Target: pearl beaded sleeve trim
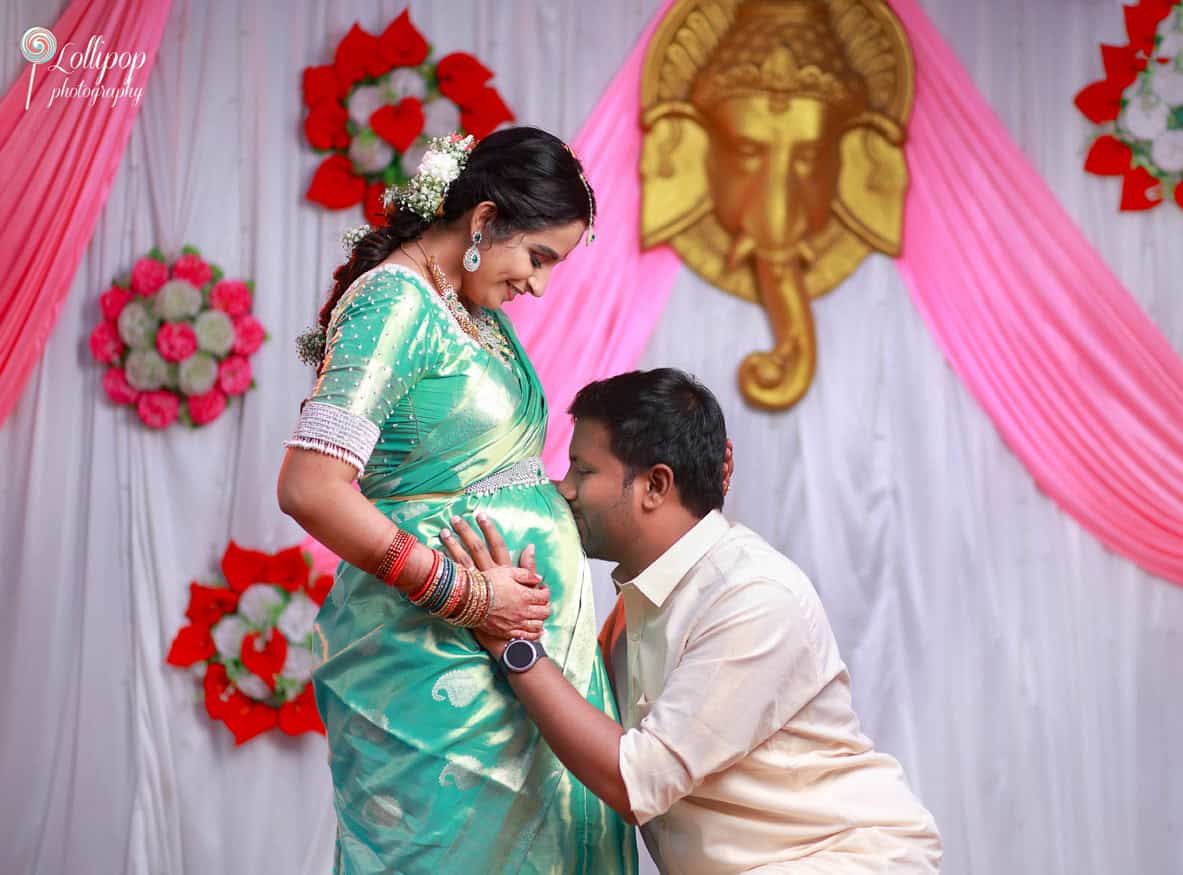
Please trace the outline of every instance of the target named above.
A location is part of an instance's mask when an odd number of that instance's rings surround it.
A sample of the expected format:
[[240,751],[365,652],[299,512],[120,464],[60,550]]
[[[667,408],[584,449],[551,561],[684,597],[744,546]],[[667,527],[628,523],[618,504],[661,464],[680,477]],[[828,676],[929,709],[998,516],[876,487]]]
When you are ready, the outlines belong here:
[[379,437],[379,428],[368,420],[326,403],[310,401],[304,405],[292,437],[284,443],[284,447],[294,447],[318,452],[351,464],[356,468],[360,477]]

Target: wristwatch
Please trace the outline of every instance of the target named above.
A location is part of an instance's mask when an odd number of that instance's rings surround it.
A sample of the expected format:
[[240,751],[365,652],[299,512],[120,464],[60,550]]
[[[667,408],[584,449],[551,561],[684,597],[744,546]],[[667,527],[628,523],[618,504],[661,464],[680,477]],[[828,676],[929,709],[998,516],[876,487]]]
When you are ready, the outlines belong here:
[[546,654],[541,644],[535,641],[520,639],[511,639],[507,643],[499,659],[499,664],[504,672],[520,673],[529,670]]

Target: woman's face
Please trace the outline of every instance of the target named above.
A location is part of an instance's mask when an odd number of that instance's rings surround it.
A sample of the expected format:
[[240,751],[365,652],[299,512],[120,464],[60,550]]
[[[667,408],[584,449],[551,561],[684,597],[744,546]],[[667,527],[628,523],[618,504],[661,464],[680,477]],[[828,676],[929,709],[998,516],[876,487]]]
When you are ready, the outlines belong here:
[[481,256],[480,267],[473,273],[465,273],[459,293],[469,304],[492,309],[499,308],[506,302],[522,294],[531,294],[536,297],[542,297],[554,266],[565,258],[579,242],[586,228],[586,222],[577,220],[567,224],[534,231],[515,233],[505,240],[491,243],[483,243],[478,247]]

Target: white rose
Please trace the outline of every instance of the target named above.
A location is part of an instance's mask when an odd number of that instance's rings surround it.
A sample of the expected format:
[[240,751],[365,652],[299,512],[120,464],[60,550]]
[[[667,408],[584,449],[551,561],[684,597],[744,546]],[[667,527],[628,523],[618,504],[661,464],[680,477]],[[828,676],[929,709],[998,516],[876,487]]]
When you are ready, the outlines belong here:
[[424,106],[424,124],[422,134],[429,138],[447,136],[460,127],[460,111],[452,101],[442,97],[438,97]]
[[452,155],[442,152],[428,151],[420,163],[418,173],[450,184],[459,174],[459,164]]
[[276,622],[276,626],[290,643],[302,642],[311,634],[319,608],[314,602],[300,591],[293,595]]
[[1156,65],[1151,77],[1151,85],[1153,93],[1168,105],[1173,106],[1183,104],[1183,71],[1178,70],[1171,66],[1160,66]]
[[163,320],[172,321],[195,316],[202,308],[202,295],[200,290],[191,283],[183,279],[173,279],[165,283],[153,298],[153,309],[157,317]]
[[[1139,94],[1131,97],[1118,120],[1118,125],[1139,139],[1152,140],[1166,129],[1171,109],[1157,97],[1152,94]],[[1137,81],[1131,88],[1140,87]]]
[[360,128],[368,128],[370,116],[377,110],[388,103],[388,101],[381,88],[375,85],[357,87],[347,99],[347,107],[349,118]]
[[125,375],[128,382],[132,387],[140,391],[153,391],[164,386],[168,378],[168,365],[154,349],[133,349],[128,354],[125,364]]
[[253,673],[248,672],[238,677],[234,682],[235,686],[250,698],[259,701],[266,701],[272,697],[273,693],[264,680]]
[[306,648],[295,646],[289,646],[284,664],[280,674],[284,678],[302,684],[308,681],[318,664],[318,660],[314,653]]
[[397,103],[406,97],[413,97],[422,101],[427,93],[426,82],[415,68],[402,67],[392,71],[382,84],[382,90],[387,102],[392,103]]
[[131,301],[125,305],[117,320],[118,333],[123,341],[132,349],[147,349],[152,347],[153,335],[157,325],[157,321],[151,314],[147,306],[141,301]]
[[1151,149],[1151,157],[1153,161],[1159,168],[1168,173],[1176,173],[1183,172],[1183,128],[1164,132],[1154,139]]
[[180,390],[187,395],[200,395],[210,391],[216,382],[218,374],[218,366],[216,360],[206,353],[198,352],[181,362],[178,368],[178,381]]
[[284,596],[277,586],[267,583],[255,583],[250,586],[241,594],[238,605],[238,612],[253,624],[257,626],[265,626],[270,625],[274,610],[284,603]]
[[237,659],[241,658],[242,643],[243,639],[249,630],[247,625],[243,619],[235,615],[229,615],[222,618],[211,630],[211,635],[219,655],[226,659]]
[[383,171],[394,158],[394,149],[371,130],[366,129],[353,138],[348,149],[348,155],[357,170],[363,174],[374,174]]
[[235,339],[235,331],[233,323],[229,316],[222,311],[217,309],[204,311],[195,320],[194,329],[199,349],[217,356],[223,356],[233,347]]

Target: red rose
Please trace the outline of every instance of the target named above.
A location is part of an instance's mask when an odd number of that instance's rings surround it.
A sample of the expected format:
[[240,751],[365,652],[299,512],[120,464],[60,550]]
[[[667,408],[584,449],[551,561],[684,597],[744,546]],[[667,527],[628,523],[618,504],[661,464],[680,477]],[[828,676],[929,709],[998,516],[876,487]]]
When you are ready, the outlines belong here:
[[312,107],[323,101],[337,101],[346,96],[349,89],[338,80],[335,68],[331,65],[304,68],[302,80],[304,101],[306,106]]
[[114,324],[104,320],[96,326],[89,338],[89,348],[92,355],[99,362],[108,364],[117,360],[124,353],[124,345]]
[[1164,198],[1161,182],[1144,168],[1139,166],[1125,172],[1119,209],[1125,211],[1135,211],[1152,209],[1160,204]]
[[119,404],[128,404],[133,403],[139,398],[139,392],[128,383],[124,371],[120,368],[109,368],[103,376],[103,388],[108,398],[113,402]]
[[1180,182],[1176,187],[1174,193],[1174,198],[1177,205],[1183,208],[1183,182]]
[[339,45],[335,54],[334,65],[338,81],[351,86],[368,76],[377,77],[388,70],[389,66],[384,63],[380,49],[378,38],[362,29],[356,22]]
[[237,592],[241,592],[254,583],[263,581],[267,562],[270,558],[265,552],[243,549],[232,540],[224,553],[221,563],[221,570],[230,587]]
[[468,53],[458,52],[447,55],[439,61],[436,70],[440,93],[460,106],[473,104],[487,81],[492,78],[493,73],[482,65],[475,57]]
[[244,667],[265,681],[270,689],[275,690],[276,676],[282,669],[286,659],[288,644],[283,635],[276,629],[272,629],[265,641],[262,633],[252,632],[244,635],[240,656]]
[[1098,138],[1093,144],[1085,160],[1084,169],[1088,172],[1098,175],[1123,175],[1129,169],[1132,156],[1132,151],[1129,146],[1112,136],[1106,135]]
[[367,222],[373,227],[380,227],[388,224],[382,199],[386,186],[384,182],[375,182],[367,186],[364,205],[364,212]]
[[252,297],[250,289],[244,282],[236,280],[222,280],[215,285],[210,293],[210,303],[213,308],[220,310],[232,318],[242,316],[250,312],[252,303]]
[[133,297],[129,290],[114,285],[100,296],[100,306],[104,319],[115,322],[125,306]]
[[208,392],[198,395],[187,396],[187,404],[190,420],[195,425],[203,425],[213,421],[224,412],[227,405],[226,395],[219,388],[215,387]]
[[464,130],[481,140],[503,123],[515,120],[514,116],[495,89],[490,87],[484,87],[473,96],[471,102],[461,107],[461,124]]
[[304,557],[303,551],[297,546],[285,549],[269,557],[261,581],[275,583],[290,592],[295,592],[306,585],[310,574],[310,568]]
[[429,46],[426,40],[410,21],[409,10],[405,9],[386,29],[378,39],[379,51],[386,68],[398,66],[417,66],[425,61],[429,52]]
[[137,415],[148,427],[162,429],[173,423],[178,415],[179,407],[179,400],[173,393],[166,391],[143,392],[138,398],[136,403]]
[[1104,79],[1087,86],[1076,95],[1074,102],[1078,109],[1091,121],[1097,124],[1115,120],[1120,112],[1123,88],[1117,84]]
[[194,623],[183,627],[177,633],[166,658],[167,663],[175,666],[184,667],[207,660],[215,654],[216,650],[208,625]]
[[332,209],[343,209],[361,203],[365,195],[366,189],[366,179],[354,174],[351,160],[347,156],[336,154],[328,157],[317,169],[306,195],[306,199]]
[[239,594],[233,590],[223,587],[211,587],[202,585],[196,582],[190,582],[190,601],[185,616],[195,624],[211,627],[227,614],[236,611]]
[[322,101],[311,109],[304,123],[304,131],[310,145],[315,149],[324,150],[344,149],[349,146],[351,138],[347,128],[348,112],[339,102]]
[[212,279],[213,271],[209,264],[196,254],[184,254],[172,264],[172,277],[187,280],[199,289]]
[[298,697],[285,703],[280,707],[278,715],[278,726],[284,732],[293,736],[307,732],[315,732],[324,735],[325,731],[323,724],[318,715],[313,689],[310,683]]
[[211,719],[223,721],[235,736],[236,744],[240,745],[251,738],[275,726],[277,721],[276,710],[254,701],[232,685],[223,664],[213,663],[208,666],[203,683],[206,709]]
[[236,745],[241,745],[258,735],[275,727],[277,723],[277,709],[251,699],[238,692],[238,696],[232,696],[226,706],[222,720],[234,735]]
[[334,583],[334,576],[330,574],[325,574],[317,577],[311,583],[306,586],[306,591],[310,599],[318,605],[322,605],[331,590]]
[[401,153],[406,151],[416,139],[422,131],[425,119],[421,102],[415,97],[406,97],[401,100],[397,106],[383,106],[370,115],[370,126],[377,135],[386,141],[397,151]]
[[218,384],[222,391],[231,396],[240,395],[246,392],[250,387],[252,380],[252,373],[249,359],[236,355],[230,355],[219,364],[218,375]]
[[246,314],[234,318],[235,340],[233,351],[240,355],[248,356],[253,354],[259,349],[266,338],[266,332],[260,322],[250,315]]
[[197,340],[193,327],[186,322],[169,322],[161,325],[156,336],[156,347],[162,358],[170,362],[180,362],[192,355],[197,349]]
[[157,259],[146,257],[138,260],[133,267],[131,277],[131,289],[137,294],[144,297],[152,296],[168,280],[169,274],[167,265]]

